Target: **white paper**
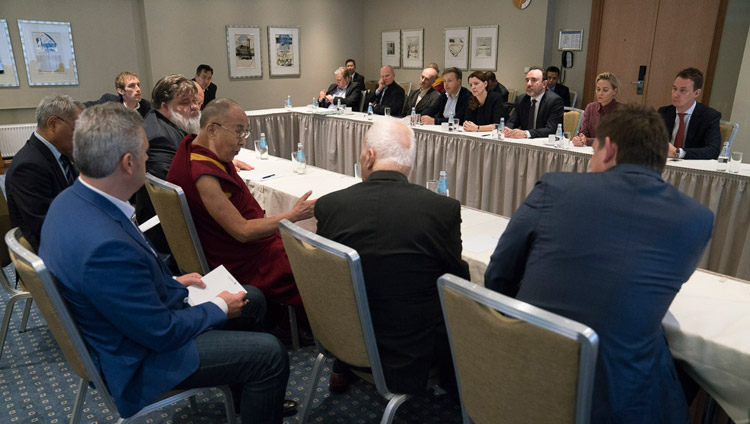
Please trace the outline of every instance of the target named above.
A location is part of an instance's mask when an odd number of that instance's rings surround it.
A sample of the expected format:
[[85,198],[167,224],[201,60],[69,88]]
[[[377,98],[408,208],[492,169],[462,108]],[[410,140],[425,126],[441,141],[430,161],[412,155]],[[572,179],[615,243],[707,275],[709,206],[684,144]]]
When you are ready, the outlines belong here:
[[480,253],[485,252],[490,250],[494,250],[497,245],[499,238],[485,235],[479,235],[463,240],[463,248],[474,253]]
[[160,221],[158,215],[154,215],[154,216],[145,222],[140,225],[139,226],[140,231],[145,233],[147,231],[159,224],[160,224]]
[[201,288],[193,286],[188,286],[188,301],[189,305],[194,306],[210,301],[220,293],[224,291],[231,293],[247,292],[242,286],[226,269],[223,265],[221,265],[201,278],[207,287]]

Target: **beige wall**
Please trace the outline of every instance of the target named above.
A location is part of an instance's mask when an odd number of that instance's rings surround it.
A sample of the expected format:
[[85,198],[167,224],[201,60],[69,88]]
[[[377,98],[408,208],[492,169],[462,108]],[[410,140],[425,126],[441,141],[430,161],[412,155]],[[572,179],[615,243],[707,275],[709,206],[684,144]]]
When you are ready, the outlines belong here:
[[[729,120],[733,114],[732,109],[735,102],[735,94],[738,90],[738,79],[741,75],[740,70],[743,60],[742,52],[745,51],[750,21],[750,1],[744,0],[729,0],[716,67],[716,74],[713,83],[709,105],[722,113],[722,119]],[[744,68],[747,73],[748,68]]]
[[742,151],[744,157],[742,161],[746,163],[750,162],[750,65],[750,32],[747,36],[741,66],[740,76],[737,84],[732,111],[731,121],[739,124],[740,128],[732,147],[732,151]]

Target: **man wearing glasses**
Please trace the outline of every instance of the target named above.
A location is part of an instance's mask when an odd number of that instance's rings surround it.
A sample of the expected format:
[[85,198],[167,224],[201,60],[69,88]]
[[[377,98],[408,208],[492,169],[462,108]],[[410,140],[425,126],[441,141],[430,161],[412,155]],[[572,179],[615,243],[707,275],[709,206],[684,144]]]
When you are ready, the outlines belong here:
[[84,107],[82,103],[66,95],[51,95],[42,99],[36,109],[37,127],[23,148],[15,155],[6,175],[6,190],[11,223],[13,227],[18,226],[35,251],[39,248],[41,228],[50,204],[55,197],[74,182],[78,173],[71,161],[73,149],[73,133],[75,123]]

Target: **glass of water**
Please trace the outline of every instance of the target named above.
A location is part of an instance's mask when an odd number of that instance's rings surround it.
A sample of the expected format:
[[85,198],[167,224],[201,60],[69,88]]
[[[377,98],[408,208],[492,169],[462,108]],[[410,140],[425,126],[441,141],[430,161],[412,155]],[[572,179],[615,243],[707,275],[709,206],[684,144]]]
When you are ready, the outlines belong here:
[[731,155],[728,170],[731,173],[739,173],[741,166],[743,156],[743,152],[732,152]]

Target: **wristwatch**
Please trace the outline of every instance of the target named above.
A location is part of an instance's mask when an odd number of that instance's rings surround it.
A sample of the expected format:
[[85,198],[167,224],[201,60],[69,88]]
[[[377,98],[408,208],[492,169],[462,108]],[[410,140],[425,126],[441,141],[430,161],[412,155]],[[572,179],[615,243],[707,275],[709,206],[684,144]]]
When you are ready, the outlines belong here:
[[679,158],[680,156],[680,148],[676,148],[673,155],[674,158]]

